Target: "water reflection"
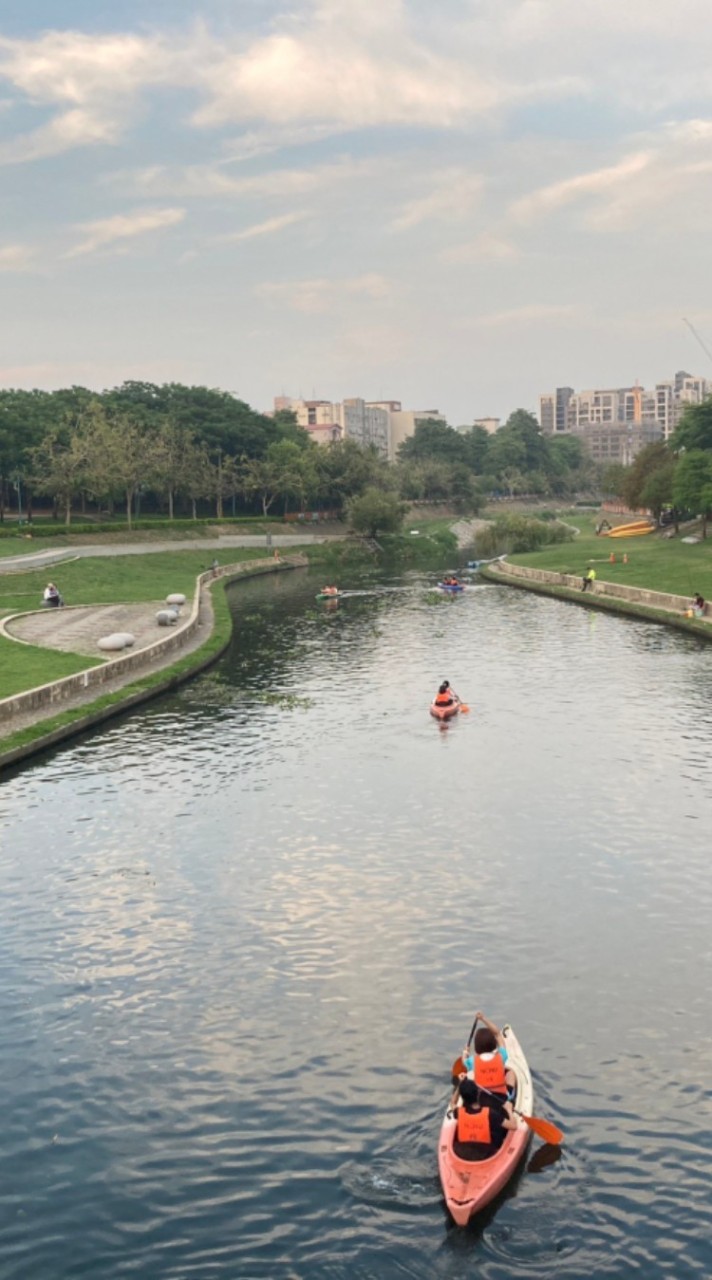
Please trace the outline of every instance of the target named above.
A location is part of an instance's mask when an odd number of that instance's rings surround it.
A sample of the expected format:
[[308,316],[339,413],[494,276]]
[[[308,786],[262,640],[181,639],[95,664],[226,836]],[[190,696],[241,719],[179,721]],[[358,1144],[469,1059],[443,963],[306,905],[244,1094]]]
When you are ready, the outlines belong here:
[[[686,636],[481,583],[440,607],[431,603],[432,574],[387,575],[374,568],[333,611],[313,600],[318,583],[302,573],[243,583],[230,594],[237,627],[229,654],[199,681],[9,777],[0,800],[2,931],[0,1086],[5,1124],[0,1146],[3,1276],[204,1276],[211,1270],[254,1277],[462,1276],[618,1276],[633,1263],[647,1277],[708,1275],[712,1269],[706,1182],[712,1140],[702,1124],[712,1048],[708,1024],[709,949],[704,948],[712,891],[708,854],[712,696],[708,651]],[[564,1154],[534,1145],[526,1166],[498,1203],[467,1232],[451,1228],[439,1197],[434,1153],[451,1062],[481,1005],[516,1026],[535,1073],[536,1113],[555,1120],[568,1134]],[[443,732],[427,711],[434,689],[446,677],[472,708]],[[673,1061],[676,1072],[661,1090],[661,1070]]]

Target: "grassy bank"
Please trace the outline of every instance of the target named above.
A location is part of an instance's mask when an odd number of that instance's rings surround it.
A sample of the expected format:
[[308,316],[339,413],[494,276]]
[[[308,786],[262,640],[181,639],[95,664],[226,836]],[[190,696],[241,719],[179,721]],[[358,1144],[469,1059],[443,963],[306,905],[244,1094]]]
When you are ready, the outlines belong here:
[[[217,658],[229,642],[232,630],[232,619],[223,583],[216,583],[212,591],[214,627],[206,642],[198,649],[178,660],[168,669],[147,674],[119,690],[101,696],[87,706],[64,711],[53,717],[2,738],[0,742],[0,768],[6,763],[9,754],[31,747],[35,743],[49,739],[55,734],[65,735],[74,726],[78,732],[89,726],[92,719],[114,709],[118,715],[124,706],[143,699],[153,691],[176,685],[189,674],[204,667]],[[83,665],[92,665],[85,660]]]
[[[162,601],[170,592],[181,592],[191,600],[197,575],[208,568],[215,558],[221,565],[264,558],[265,548],[227,549],[220,551],[201,552],[190,550],[131,556],[90,558],[85,557],[53,567],[52,572],[67,605],[92,605]],[[58,679],[98,664],[101,660],[51,649],[25,645],[0,637],[0,699]],[[0,617],[38,608],[50,571],[46,568],[0,577]]]
[[[567,574],[583,574],[590,563],[595,568],[599,579],[658,591],[690,596],[699,591],[707,599],[712,598],[712,539],[691,545],[676,539],[665,539],[656,534],[636,538],[610,539],[581,532],[572,543],[548,547],[539,551],[509,556],[512,563]],[[610,563],[611,552],[615,555],[615,563]],[[623,563],[623,554],[628,556],[628,564]]]

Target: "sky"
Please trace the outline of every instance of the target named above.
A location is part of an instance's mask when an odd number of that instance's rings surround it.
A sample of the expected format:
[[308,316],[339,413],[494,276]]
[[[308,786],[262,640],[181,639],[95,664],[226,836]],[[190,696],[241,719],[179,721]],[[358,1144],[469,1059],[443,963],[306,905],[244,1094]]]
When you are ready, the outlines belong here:
[[712,75],[711,0],[362,0],[63,0],[2,0],[0,15],[0,387],[51,388],[79,384],[99,389],[130,379],[218,386],[265,410],[278,394],[324,398],[400,399],[407,408],[438,408],[454,426],[524,407],[538,412],[538,396],[556,386],[650,385],[683,369],[712,378],[712,363],[683,322],[685,316],[712,348]]

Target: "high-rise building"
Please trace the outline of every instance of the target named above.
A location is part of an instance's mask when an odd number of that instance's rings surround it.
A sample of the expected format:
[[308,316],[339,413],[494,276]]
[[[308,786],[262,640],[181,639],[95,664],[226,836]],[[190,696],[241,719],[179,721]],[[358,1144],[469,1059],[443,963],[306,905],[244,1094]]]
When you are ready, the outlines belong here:
[[[672,435],[687,404],[698,403],[712,395],[712,381],[679,371],[672,380],[658,383],[653,390],[647,390],[636,383],[629,387],[588,390],[576,393],[568,386],[540,396],[540,420],[543,434],[550,435],[562,432],[576,433],[594,456],[616,456],[616,460],[630,459],[644,445],[660,439],[666,440]],[[626,439],[617,440],[615,433],[622,428],[635,428]]]

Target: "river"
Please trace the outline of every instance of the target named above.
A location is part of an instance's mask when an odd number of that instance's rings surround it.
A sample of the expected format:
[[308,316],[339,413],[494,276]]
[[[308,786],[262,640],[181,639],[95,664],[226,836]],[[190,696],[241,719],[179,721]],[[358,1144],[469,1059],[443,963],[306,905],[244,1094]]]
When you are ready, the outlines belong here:
[[[131,1277],[135,1280],[355,1280],[478,1276],[478,1280],[708,1277],[712,1272],[710,1085],[712,698],[710,650],[686,635],[479,581],[454,600],[432,594],[433,575],[372,569],[348,583],[362,592],[334,606],[316,603],[317,579],[303,570],[232,587],[235,641],[217,666],[179,691],[6,775],[0,794],[0,1099],[0,1277],[4,1280]],[[478,1007],[516,1029],[534,1073],[536,1112],[565,1129],[561,1158],[539,1167],[536,1138],[520,1175],[496,1204],[465,1231],[451,1225],[440,1197],[435,1150],[451,1069]],[[427,714],[436,684],[446,676],[471,708],[445,729]]]

